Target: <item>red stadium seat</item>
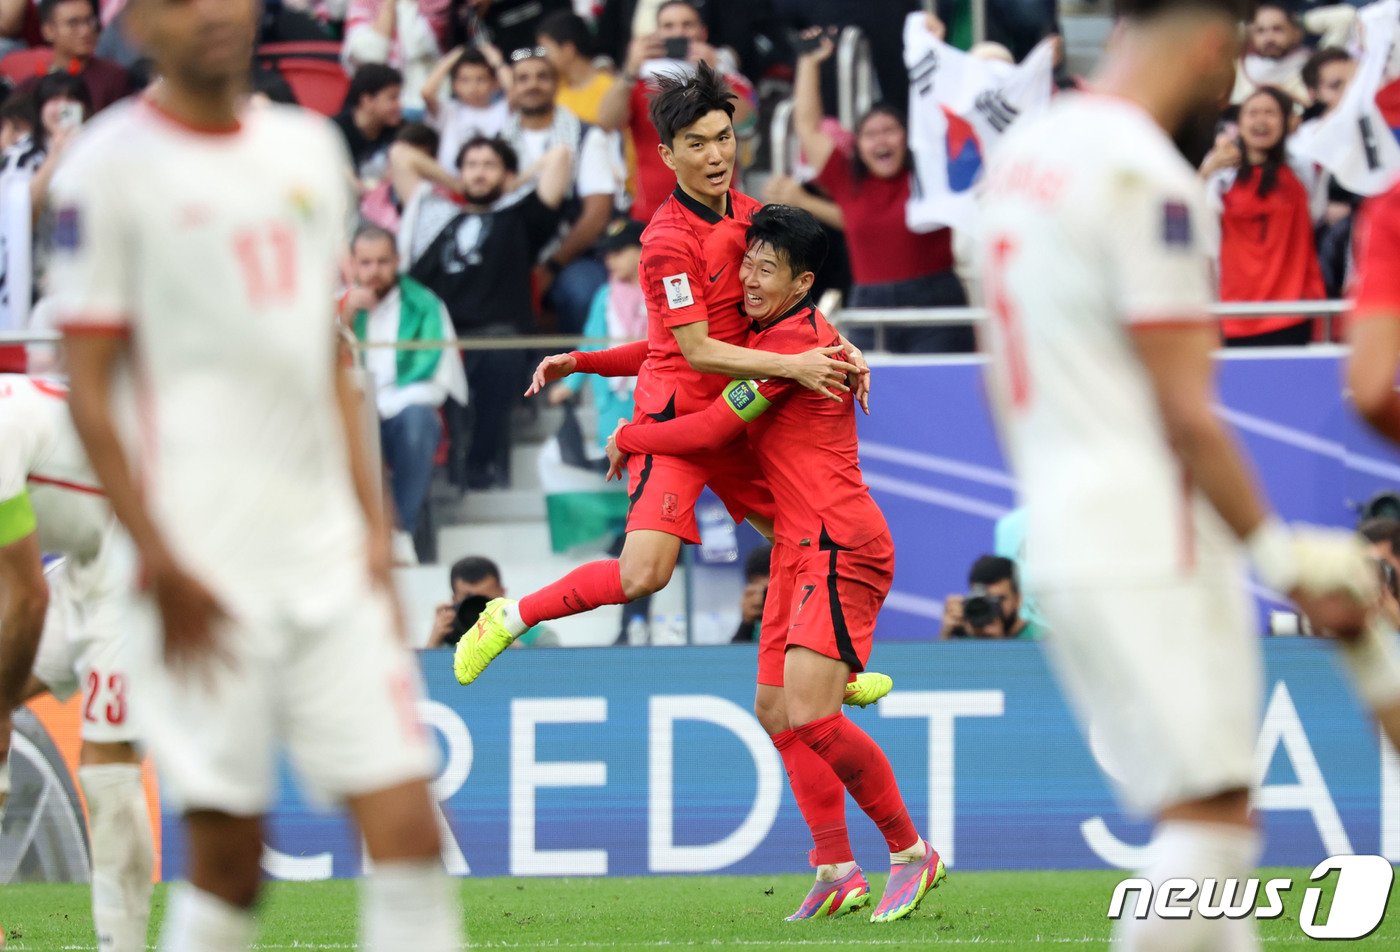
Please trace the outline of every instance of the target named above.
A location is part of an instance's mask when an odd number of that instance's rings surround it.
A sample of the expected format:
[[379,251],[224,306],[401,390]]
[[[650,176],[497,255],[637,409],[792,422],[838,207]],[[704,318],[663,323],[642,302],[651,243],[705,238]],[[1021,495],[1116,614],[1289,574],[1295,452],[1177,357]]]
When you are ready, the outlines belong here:
[[0,75],[18,83],[47,72],[53,56],[51,47],[38,47],[14,52],[0,59]]
[[327,116],[334,116],[341,110],[350,82],[348,76],[338,62],[329,62],[319,59],[288,58],[278,59],[272,66],[288,81],[298,104]]

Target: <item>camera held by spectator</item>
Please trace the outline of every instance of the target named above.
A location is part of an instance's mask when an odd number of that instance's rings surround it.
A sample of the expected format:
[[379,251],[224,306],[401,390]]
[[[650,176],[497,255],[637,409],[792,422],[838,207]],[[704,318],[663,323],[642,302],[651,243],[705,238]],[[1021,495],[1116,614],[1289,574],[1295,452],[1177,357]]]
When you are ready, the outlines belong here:
[[969,574],[969,590],[965,595],[951,594],[945,599],[940,638],[965,637],[995,639],[1030,639],[1036,637],[1033,626],[1021,616],[1022,596],[1018,584],[1015,564],[1011,559],[985,554],[974,563]]

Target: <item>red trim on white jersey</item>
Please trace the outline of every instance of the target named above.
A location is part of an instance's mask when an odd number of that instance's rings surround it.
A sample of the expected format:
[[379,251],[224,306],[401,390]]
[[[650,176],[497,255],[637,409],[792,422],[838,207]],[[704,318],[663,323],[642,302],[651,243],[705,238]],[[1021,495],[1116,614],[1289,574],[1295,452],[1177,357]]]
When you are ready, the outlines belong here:
[[212,125],[205,125],[191,122],[171,112],[157,103],[150,94],[142,96],[139,101],[140,105],[156,118],[185,132],[201,136],[225,137],[235,135],[241,131],[244,125],[237,119],[230,124]]
[[128,336],[131,332],[131,328],[122,317],[122,323],[117,323],[100,319],[92,320],[77,319],[60,322],[59,328],[63,334],[83,335]]
[[99,496],[105,496],[104,492],[99,488],[53,478],[30,474],[27,478],[28,482],[46,485],[81,493]]

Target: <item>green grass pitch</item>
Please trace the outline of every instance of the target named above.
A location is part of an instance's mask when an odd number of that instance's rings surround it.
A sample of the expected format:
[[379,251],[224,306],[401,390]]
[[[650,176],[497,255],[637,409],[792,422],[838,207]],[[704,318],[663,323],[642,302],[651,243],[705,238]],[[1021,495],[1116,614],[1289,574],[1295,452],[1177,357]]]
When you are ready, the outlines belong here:
[[[816,949],[924,950],[934,946],[1013,949],[1066,945],[1089,949],[1106,947],[1110,926],[1104,915],[1119,872],[952,873],[911,918],[877,927],[860,913],[830,921],[787,923],[782,919],[797,907],[811,879],[806,875],[567,879],[467,879],[460,883],[472,948],[640,950],[719,946],[749,950]],[[255,948],[271,950],[355,948],[357,891],[353,881],[268,884],[261,911],[262,926]],[[94,948],[84,886],[17,885],[0,887],[0,920],[9,934],[4,952],[42,952]],[[1307,870],[1271,870],[1260,877],[1293,876],[1296,886],[1284,896],[1288,909],[1280,919],[1260,923],[1265,951],[1327,947],[1305,937],[1297,924]],[[1395,915],[1367,940],[1339,944],[1337,948],[1400,949],[1400,915]],[[152,945],[163,909],[165,890],[158,888],[152,919]],[[870,876],[876,898],[883,887],[883,876]]]

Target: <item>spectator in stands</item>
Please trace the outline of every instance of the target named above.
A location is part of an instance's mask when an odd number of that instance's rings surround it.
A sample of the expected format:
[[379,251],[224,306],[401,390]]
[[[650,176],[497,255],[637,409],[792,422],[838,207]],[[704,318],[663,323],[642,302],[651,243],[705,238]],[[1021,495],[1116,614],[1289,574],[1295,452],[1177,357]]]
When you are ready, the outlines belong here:
[[[833,44],[829,36],[822,36],[820,46],[799,58],[794,89],[794,123],[807,163],[820,170],[816,182],[835,200],[843,220],[853,279],[849,305],[870,308],[959,306],[967,303],[966,293],[954,269],[951,230],[944,228],[920,235],[909,230],[904,216],[911,189],[912,160],[903,118],[887,106],[876,105],[857,123],[854,153],[844,152],[824,128],[819,81],[820,64],[832,55]],[[891,329],[886,336],[890,348],[897,352],[971,352],[975,346],[970,325]],[[852,339],[861,348],[873,345],[870,333]],[[820,31],[809,31],[808,37],[820,36]]]
[[333,119],[343,135],[350,155],[355,176],[362,192],[374,188],[386,174],[389,150],[402,123],[401,95],[403,79],[399,71],[389,66],[370,64],[359,68],[352,78],[346,97],[344,110]]
[[422,90],[425,81],[441,53],[439,33],[446,28],[450,5],[442,0],[352,0],[347,11],[342,57],[347,72],[358,74],[363,67],[371,64],[396,67],[404,77],[395,93],[401,97],[401,104],[411,117],[417,117],[424,109]]
[[[1282,301],[1323,299],[1325,292],[1313,235],[1309,195],[1298,175],[1288,166],[1286,141],[1294,104],[1284,92],[1265,86],[1246,98],[1240,108],[1238,142],[1219,142],[1201,166],[1211,204],[1220,217],[1220,301]],[[1297,316],[1279,315],[1258,319],[1225,319],[1220,322],[1227,346],[1301,345],[1312,341],[1312,321]]]
[[[646,306],[639,278],[642,225],[634,220],[621,218],[612,222],[598,243],[597,250],[607,268],[608,280],[595,294],[587,321],[582,330],[584,336],[601,340],[624,341],[646,339],[648,330]],[[597,422],[596,443],[600,451],[606,447],[608,437],[619,419],[631,419],[633,414],[633,393],[635,378],[604,377],[596,375],[573,374],[552,386],[548,396],[549,402],[555,405],[574,399],[587,381],[590,385]],[[602,343],[586,345],[581,350],[599,350],[611,345]]]
[[946,597],[939,639],[969,637],[973,638],[1034,640],[1040,637],[1040,631],[1021,614],[1022,600],[1017,577],[1016,563],[1008,558],[985,554],[975,561],[969,573],[969,590],[967,594],[950,594]]
[[[545,157],[535,190],[513,204],[499,206],[509,180],[519,169],[514,149],[497,139],[475,138],[463,146],[461,168],[463,206],[408,167],[396,169],[396,179],[408,203],[398,239],[412,276],[445,300],[458,337],[490,338],[530,333],[534,323],[530,289],[531,264],[557,232],[560,210],[572,176],[569,148],[555,145]],[[509,484],[510,418],[528,375],[525,350],[468,351],[464,356],[475,426],[460,478],[467,487],[480,489]],[[464,421],[454,415],[449,417],[455,453],[463,446]]]
[[752,643],[758,641],[770,578],[772,546],[764,544],[753,550],[745,560],[745,584],[740,603],[740,621],[735,633],[731,639],[731,643]]
[[1377,560],[1382,582],[1380,606],[1383,614],[1393,629],[1400,629],[1400,521],[1391,518],[1379,517],[1365,520],[1358,528],[1358,532],[1367,542],[1372,556]]
[[[29,17],[34,16],[32,0],[0,0],[0,59],[11,53],[25,48],[29,45],[26,39],[26,22]],[[33,17],[35,21],[37,33],[37,17]]]
[[[786,26],[800,30],[812,27],[834,27],[838,32],[848,26],[858,27],[870,45],[871,63],[884,101],[900,115],[907,113],[909,81],[903,58],[903,26],[906,15],[922,8],[921,0],[880,0],[876,3],[854,0],[773,0],[778,20]],[[822,89],[827,102],[832,101],[835,93],[834,70],[829,70],[828,82]],[[951,21],[952,8],[946,0],[937,3],[938,11]],[[970,40],[970,29],[965,40],[956,44],[965,47]]]
[[31,305],[44,293],[44,279],[51,246],[52,216],[48,215],[49,185],[68,146],[91,111],[88,87],[80,77],[56,72],[42,77],[32,90],[32,131],[9,148],[0,160],[0,272],[0,326],[19,327],[29,326]]
[[[1327,296],[1334,299],[1342,296],[1349,270],[1353,217],[1363,198],[1341,187],[1326,169],[1315,165],[1305,182],[1312,197],[1312,215],[1317,235],[1317,250]],[[1355,60],[1346,50],[1332,47],[1317,50],[1302,68],[1302,78],[1313,100],[1310,117],[1303,125],[1319,121],[1337,107],[1347,86],[1356,70]]]
[[[396,177],[393,171],[396,154],[400,151],[406,151],[420,157],[414,164],[424,176],[450,193],[459,194],[461,190],[460,178],[438,164],[436,159],[439,148],[439,136],[433,129],[423,123],[407,122],[400,127],[389,150],[390,164],[389,173],[373,187],[363,192],[359,205],[360,214],[363,219],[392,233],[398,233],[403,206],[408,196],[401,195],[396,187]],[[403,157],[397,159],[402,163]]]
[[558,11],[572,9],[571,0],[490,0],[489,4],[478,0],[471,0],[466,6],[475,6],[480,26],[484,28],[498,48],[505,52],[533,46],[540,25],[545,18]]
[[[429,75],[421,91],[429,121],[439,132],[438,162],[445,167],[455,167],[461,147],[468,140],[477,136],[494,137],[501,133],[509,113],[508,104],[500,94],[495,71],[480,50],[472,48],[458,47],[442,59]],[[448,86],[448,94],[444,96],[441,91],[445,79]]]
[[[602,128],[628,132],[636,164],[636,185],[630,215],[646,223],[675,188],[675,173],[663,163],[659,153],[660,139],[648,116],[649,105],[655,90],[653,78],[662,72],[690,73],[701,60],[717,68],[738,97],[732,124],[740,137],[752,131],[757,121],[756,98],[752,85],[738,71],[732,54],[708,44],[708,33],[696,6],[686,0],[666,0],[656,11],[656,32],[636,35],[629,45],[624,69],[599,104],[598,121]],[[668,40],[677,48],[669,51],[685,55],[674,58],[668,57]]]
[[1354,9],[1344,4],[1326,5],[1309,10],[1300,21],[1291,8],[1278,0],[1265,0],[1256,7],[1248,28],[1248,46],[1237,67],[1236,80],[1230,101],[1236,104],[1242,103],[1253,91],[1263,86],[1277,87],[1304,106],[1312,101],[1301,74],[1311,52],[1304,44],[1305,33],[1310,32],[1321,36],[1319,47],[1340,47],[1345,43],[1354,19]]
[[567,109],[584,122],[598,125],[601,101],[616,80],[611,72],[595,67],[593,60],[593,36],[587,24],[579,15],[569,11],[559,11],[540,21],[536,41],[559,77],[557,103]]
[[[479,556],[467,556],[454,563],[449,574],[452,602],[440,604],[436,607],[434,624],[426,648],[454,647],[468,626],[474,622],[481,609],[474,606],[467,611],[462,608],[464,601],[476,599],[483,609],[485,601],[506,596],[507,592],[502,583],[500,569],[492,560]],[[529,629],[512,646],[559,646],[558,635],[542,624]]]
[[[95,56],[99,30],[98,19],[89,0],[43,0],[38,7],[44,41],[53,48],[53,56],[45,68],[46,73],[61,73],[80,77],[87,87],[93,113],[128,95],[130,82],[127,71],[116,63]],[[41,77],[35,76],[20,82],[18,89],[23,92],[32,92]]]
[[558,244],[546,249],[547,255],[535,270],[536,287],[545,304],[554,310],[561,332],[573,334],[581,332],[594,296],[607,278],[607,271],[591,250],[610,220],[622,183],[622,171],[612,160],[605,132],[582,122],[575,114],[555,102],[559,86],[556,70],[538,47],[515,51],[511,57],[512,112],[501,137],[516,151],[523,173],[518,187],[531,187],[542,159],[556,144],[568,147],[575,157],[573,185],[563,210],[563,230]]
[[[464,405],[468,394],[461,361],[453,349],[369,349],[365,353],[365,364],[373,380],[380,423],[380,443],[397,517],[396,551],[412,553],[411,537],[419,522],[431,482],[435,455],[443,433],[437,409],[450,397]],[[451,320],[444,303],[431,291],[408,275],[400,275],[394,235],[376,225],[363,225],[351,244],[351,264],[354,283],[340,303],[341,316],[361,343],[418,343],[446,341],[453,337]]]

